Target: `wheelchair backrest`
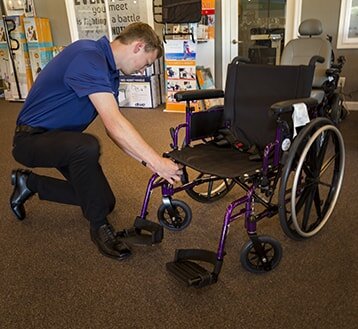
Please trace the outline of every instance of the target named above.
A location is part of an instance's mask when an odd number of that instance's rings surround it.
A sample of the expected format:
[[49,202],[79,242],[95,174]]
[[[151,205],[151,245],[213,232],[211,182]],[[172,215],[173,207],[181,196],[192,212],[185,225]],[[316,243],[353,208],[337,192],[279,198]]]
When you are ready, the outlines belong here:
[[309,97],[311,92],[314,69],[314,66],[298,65],[300,66],[278,66],[240,63],[238,60],[234,59],[228,66],[224,103],[224,122],[229,125],[236,138],[246,145],[256,145],[261,151],[268,144],[274,141],[277,123],[275,119],[269,115],[269,108],[275,103],[281,101]]
[[326,60],[319,64],[317,63],[314,76],[313,87],[320,88],[327,79],[326,70],[330,67],[332,59],[332,47],[329,41],[321,37],[322,31],[322,25],[320,21],[316,19],[307,19],[300,24],[299,29],[300,37],[292,40],[288,42],[283,51],[281,57],[281,65],[307,65],[313,56],[321,56]]

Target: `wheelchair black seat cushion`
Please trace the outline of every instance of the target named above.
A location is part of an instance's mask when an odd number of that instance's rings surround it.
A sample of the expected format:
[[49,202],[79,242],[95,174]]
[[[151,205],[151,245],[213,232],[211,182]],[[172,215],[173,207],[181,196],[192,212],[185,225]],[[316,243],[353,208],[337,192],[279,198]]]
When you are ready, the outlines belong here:
[[216,175],[214,176],[225,178],[233,178],[238,177],[245,173],[250,173],[256,169],[261,168],[261,162],[253,161],[249,160],[249,154],[241,152],[240,151],[230,147],[219,147],[213,143],[209,143],[203,144],[199,144],[192,147],[186,147],[180,150],[175,150],[168,153],[167,155],[171,158],[202,173]]

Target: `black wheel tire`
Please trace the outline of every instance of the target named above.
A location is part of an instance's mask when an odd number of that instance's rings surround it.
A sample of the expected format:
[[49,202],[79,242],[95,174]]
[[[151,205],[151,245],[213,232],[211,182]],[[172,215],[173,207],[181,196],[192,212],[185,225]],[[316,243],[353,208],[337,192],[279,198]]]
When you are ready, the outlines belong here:
[[168,211],[169,206],[165,204],[161,204],[158,210],[157,215],[159,221],[162,226],[169,230],[174,231],[180,231],[188,227],[191,221],[192,217],[192,212],[189,206],[184,202],[180,200],[170,200],[175,213],[175,217],[171,218]]
[[342,109],[343,103],[342,105],[343,100],[341,95],[339,93],[335,93],[332,97],[330,104],[329,116],[330,118],[336,125],[340,123],[342,119]]
[[279,242],[275,239],[271,237],[267,236],[258,236],[259,241],[264,248],[267,254],[268,262],[270,262],[270,269],[268,270],[265,268],[262,262],[255,249],[252,241],[250,240],[246,243],[242,249],[240,256],[240,261],[243,267],[248,271],[252,273],[258,274],[262,274],[272,270],[278,265],[282,257],[282,248]]

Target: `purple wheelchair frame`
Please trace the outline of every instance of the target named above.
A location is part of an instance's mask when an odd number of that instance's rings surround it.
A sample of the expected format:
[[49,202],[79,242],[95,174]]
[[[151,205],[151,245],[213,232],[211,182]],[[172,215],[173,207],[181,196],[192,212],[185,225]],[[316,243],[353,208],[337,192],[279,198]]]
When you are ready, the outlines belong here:
[[[252,183],[249,187],[244,181],[235,178],[234,181],[246,191],[246,195],[233,201],[227,206],[222,227],[219,244],[216,253],[198,249],[196,253],[190,249],[183,259],[191,255],[191,259],[202,260],[212,263],[214,266],[214,271],[208,276],[190,284],[199,287],[216,282],[221,269],[225,253],[225,244],[228,232],[229,224],[244,216],[244,223],[247,233],[263,263],[266,270],[271,270],[270,263],[265,260],[266,257],[264,249],[259,240],[257,234],[257,222],[264,218],[275,216],[278,212],[278,206],[271,203],[272,198],[279,178],[281,173],[281,166],[280,161],[282,153],[281,144],[283,137],[283,132],[287,127],[285,121],[281,121],[280,114],[285,113],[293,104],[288,102],[284,107],[270,108],[277,120],[277,126],[274,141],[267,145],[264,150],[261,170],[256,175],[250,176]],[[204,181],[192,181],[177,187],[170,184],[155,173],[149,180],[139,218],[146,220],[148,205],[153,190],[159,187],[161,188],[163,203],[170,208],[172,196],[177,193],[193,187],[202,183]],[[175,129],[171,128],[171,135],[172,139],[171,148],[176,150],[179,146],[178,142],[180,130],[185,129],[185,135],[184,140],[186,145],[191,144],[190,127],[191,119],[194,112],[190,105],[190,101],[187,101],[186,110],[185,123],[179,124]],[[265,208],[260,214],[254,214],[254,200],[258,200]],[[269,200],[265,201],[258,195],[254,192],[257,188],[261,188],[261,192],[268,191]],[[263,177],[270,178],[274,176],[273,180],[267,179],[267,184],[263,187],[262,180],[258,180]],[[183,257],[177,249],[176,256],[176,260],[180,260]],[[208,99],[211,96],[206,96],[202,98]],[[242,205],[238,211],[235,210]],[[269,187],[272,182],[273,186]]]

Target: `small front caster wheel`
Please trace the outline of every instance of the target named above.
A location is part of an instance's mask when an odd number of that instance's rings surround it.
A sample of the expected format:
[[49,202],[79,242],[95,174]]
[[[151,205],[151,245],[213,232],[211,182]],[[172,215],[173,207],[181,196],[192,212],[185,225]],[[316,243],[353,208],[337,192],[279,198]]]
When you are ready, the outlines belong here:
[[192,217],[192,213],[190,208],[185,202],[178,200],[171,200],[170,204],[162,204],[159,208],[157,214],[158,219],[161,225],[167,229],[173,231],[180,231],[186,228],[190,224]]
[[281,259],[282,255],[282,249],[280,243],[276,240],[268,236],[259,236],[258,239],[263,249],[264,257],[260,257],[259,252],[255,249],[254,244],[251,240],[246,243],[241,251],[240,260],[243,267],[250,272],[257,274],[264,273],[273,269],[278,265]]

